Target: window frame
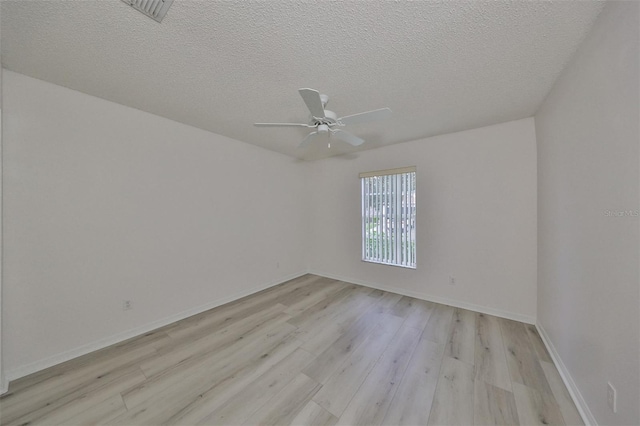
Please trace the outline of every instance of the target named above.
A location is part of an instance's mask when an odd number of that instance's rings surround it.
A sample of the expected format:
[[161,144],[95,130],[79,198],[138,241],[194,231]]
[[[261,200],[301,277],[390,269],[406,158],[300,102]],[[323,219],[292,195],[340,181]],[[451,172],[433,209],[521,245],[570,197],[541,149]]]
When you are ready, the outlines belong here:
[[[417,170],[415,166],[360,173],[361,211],[361,235],[362,251],[361,260],[365,262],[399,267],[410,269],[417,269]],[[372,223],[377,223],[377,228],[373,232],[378,237],[370,237]],[[371,184],[375,186],[374,190],[370,189]],[[375,248],[371,248],[370,244],[374,244]],[[377,251],[372,256],[372,250]]]

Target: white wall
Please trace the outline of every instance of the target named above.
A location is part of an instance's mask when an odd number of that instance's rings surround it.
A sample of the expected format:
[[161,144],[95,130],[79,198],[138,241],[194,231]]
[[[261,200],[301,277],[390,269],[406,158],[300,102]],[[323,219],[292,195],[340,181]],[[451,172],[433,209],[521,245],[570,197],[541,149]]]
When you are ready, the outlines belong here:
[[[4,71],[5,244],[3,349],[6,370],[10,379],[108,343],[180,315],[197,311],[201,305],[224,301],[306,271],[304,252],[306,222],[298,207],[306,194],[304,164],[288,157],[120,105],[11,72]],[[122,299],[133,299],[134,310],[122,312]]]
[[[639,267],[639,222],[637,216],[608,216],[607,211],[615,212],[639,209],[639,68],[639,2],[608,2],[594,27],[572,61],[564,71],[535,117],[538,146],[538,227],[539,231],[538,272],[538,320],[585,402],[598,424],[621,425],[640,424],[639,326],[640,322]],[[611,381],[618,390],[618,414],[613,414],[606,405],[606,393],[607,381]]]
[[[530,322],[535,322],[536,304],[536,161],[534,121],[530,118],[492,126],[419,140],[362,152],[352,156],[331,158],[311,163],[311,234],[309,262],[311,270],[324,275],[338,277],[354,282],[389,288],[407,294],[493,313]],[[361,262],[361,217],[359,172],[417,165],[417,270]],[[456,285],[449,285],[449,275],[455,275]]]
[[[200,309],[205,305],[223,301],[309,270],[532,322],[535,315],[535,136],[532,118],[363,152],[356,159],[336,158],[306,164],[262,149],[11,72],[5,72],[5,241],[5,361],[10,380]],[[358,172],[405,165],[418,165],[418,270],[409,270],[360,262],[360,203]],[[121,305],[124,298],[134,301],[134,310],[122,312]],[[447,284],[451,274],[456,276],[456,286]]]

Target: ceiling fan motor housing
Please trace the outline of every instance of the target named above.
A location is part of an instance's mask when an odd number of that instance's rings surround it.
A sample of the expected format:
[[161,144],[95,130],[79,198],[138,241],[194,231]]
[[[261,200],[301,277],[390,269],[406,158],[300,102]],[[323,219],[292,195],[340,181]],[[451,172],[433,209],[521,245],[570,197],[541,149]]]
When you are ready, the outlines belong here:
[[311,122],[310,124],[314,126],[323,125],[331,126],[337,123],[337,114],[334,112],[329,110],[325,110],[324,109],[325,117],[321,118],[311,117]]

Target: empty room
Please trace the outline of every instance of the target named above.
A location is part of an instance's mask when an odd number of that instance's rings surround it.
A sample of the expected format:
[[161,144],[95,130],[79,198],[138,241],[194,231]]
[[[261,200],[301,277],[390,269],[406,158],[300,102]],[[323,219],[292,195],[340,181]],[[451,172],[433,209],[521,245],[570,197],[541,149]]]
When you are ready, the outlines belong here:
[[619,1],[153,0],[0,0],[1,210],[0,341],[0,425],[640,425],[640,1]]

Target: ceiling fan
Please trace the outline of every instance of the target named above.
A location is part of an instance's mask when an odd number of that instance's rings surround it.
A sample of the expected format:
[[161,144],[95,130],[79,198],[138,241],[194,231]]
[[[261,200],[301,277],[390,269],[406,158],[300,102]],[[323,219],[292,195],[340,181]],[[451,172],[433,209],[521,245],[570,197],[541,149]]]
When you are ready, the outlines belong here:
[[390,116],[392,112],[389,108],[383,108],[371,111],[346,116],[338,118],[336,113],[325,109],[329,99],[327,95],[321,94],[315,90],[307,88],[301,88],[299,92],[310,112],[310,119],[308,124],[300,123],[255,123],[254,125],[258,127],[303,127],[315,129],[305,137],[299,146],[302,147],[308,145],[316,136],[328,133],[330,137],[334,137],[347,143],[353,146],[357,146],[362,144],[364,140],[350,133],[335,127],[343,127],[347,125],[352,124],[374,121],[386,118]]

